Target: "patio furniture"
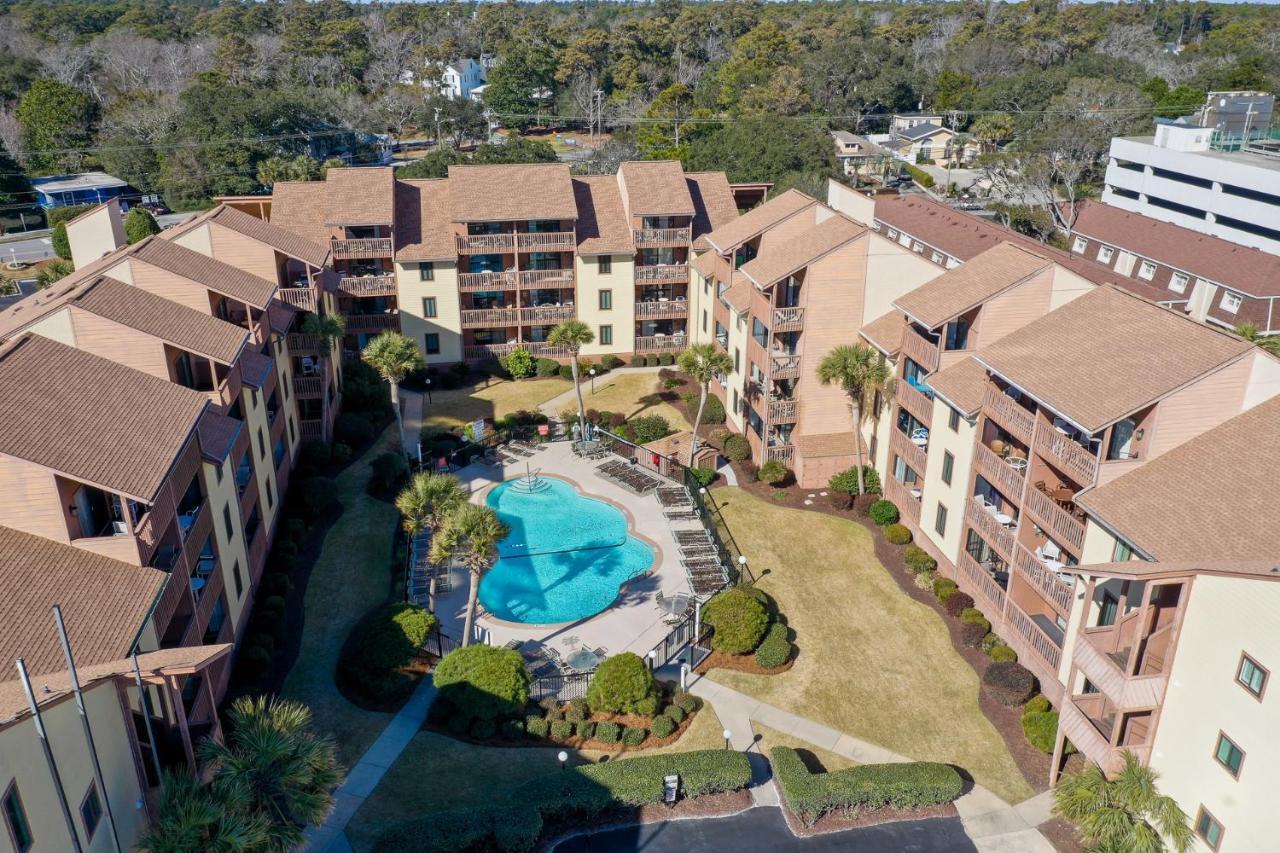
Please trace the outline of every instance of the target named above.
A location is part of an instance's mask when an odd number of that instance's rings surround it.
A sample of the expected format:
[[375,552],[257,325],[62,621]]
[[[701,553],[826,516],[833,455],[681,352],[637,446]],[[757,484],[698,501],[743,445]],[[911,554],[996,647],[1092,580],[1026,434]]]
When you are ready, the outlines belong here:
[[929,437],[929,431],[923,427],[918,427],[910,434],[910,441],[915,445],[922,448],[927,446]]
[[1004,441],[997,439],[990,442],[989,449],[998,456],[1004,457],[1007,452],[1008,448]]
[[1028,460],[1024,457],[1010,455],[1004,459],[1008,465],[1016,471],[1022,472],[1026,470],[1028,466]]
[[586,672],[596,669],[602,658],[591,649],[581,648],[566,656],[563,661],[568,669],[575,672]]

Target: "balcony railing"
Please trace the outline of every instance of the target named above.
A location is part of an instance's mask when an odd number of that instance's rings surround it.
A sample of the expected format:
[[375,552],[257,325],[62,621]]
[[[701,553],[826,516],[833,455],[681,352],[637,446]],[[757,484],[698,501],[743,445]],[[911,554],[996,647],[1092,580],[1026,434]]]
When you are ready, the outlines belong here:
[[573,251],[576,247],[576,240],[574,232],[538,232],[534,233],[517,233],[517,248],[519,252],[546,251]]
[[1035,518],[1040,527],[1050,534],[1051,538],[1070,545],[1078,552],[1082,546],[1085,533],[1085,525],[1059,506],[1047,495],[1034,488],[1026,490],[1025,510],[1030,512]]
[[301,437],[304,441],[317,441],[323,439],[324,431],[324,423],[322,419],[303,419],[299,421]]
[[521,308],[519,312],[520,323],[527,325],[553,325],[567,319],[575,318],[575,309],[573,305],[544,305]]
[[459,291],[466,292],[496,291],[506,289],[514,289],[516,285],[516,273],[512,271],[496,271],[492,272],[475,272],[459,273],[458,278]]
[[766,447],[765,456],[765,461],[776,459],[781,460],[785,465],[791,463],[794,455],[794,445],[790,444],[775,444]]
[[796,400],[773,400],[768,404],[769,420],[772,422],[794,422],[797,416],[798,404]]
[[773,308],[771,331],[776,333],[781,332],[797,331],[803,328],[804,308],[800,307]]
[[1008,562],[1012,559],[1015,537],[1013,529],[1002,524],[974,497],[970,497],[966,505],[966,518],[973,529],[977,531],[988,544]]
[[536,357],[567,357],[570,353],[566,347],[554,347],[542,342],[523,342],[518,343],[468,345],[463,347],[464,359],[469,360],[483,360],[491,358],[498,358],[506,355],[518,348],[523,348]]
[[1072,608],[1073,587],[1064,582],[1052,571],[1047,567],[1025,546],[1018,544],[1013,555],[1013,564],[1017,572],[1047,601],[1064,617],[1069,616]]
[[277,290],[277,297],[284,303],[300,310],[314,312],[316,308],[316,288],[309,286],[301,287],[282,287]]
[[923,480],[927,464],[927,453],[925,449],[916,445],[898,429],[892,429],[890,440],[890,449],[903,459]]
[[655,335],[653,336],[637,336],[635,340],[635,352],[666,352],[684,350],[689,346],[687,335]]
[[1168,678],[1167,674],[1160,672],[1149,675],[1127,675],[1122,667],[1107,652],[1095,645],[1096,629],[1087,629],[1075,643],[1072,661],[1089,680],[1122,710],[1131,709],[1152,708],[1161,703]]
[[331,239],[331,251],[335,259],[353,259],[390,257],[392,253],[392,242],[390,238],[364,238],[360,239]]
[[1017,633],[1035,653],[1049,670],[1057,672],[1061,659],[1061,649],[1057,641],[1048,634],[1021,609],[1013,601],[1009,601],[1006,610],[1007,620]]
[[975,598],[984,606],[980,608],[987,614],[1001,614],[1004,609],[1006,592],[989,572],[972,557],[967,551],[961,550],[959,554],[958,568],[962,586],[973,594]]
[[907,324],[902,335],[901,352],[930,373],[938,370],[939,360],[939,345],[924,338],[911,324]]
[[518,323],[519,311],[516,307],[509,308],[473,309],[461,310],[461,325],[465,328],[478,328],[514,326]]
[[520,289],[561,288],[566,288],[574,286],[574,270],[570,267],[558,269],[544,269],[519,271],[518,278]]
[[1033,446],[1036,451],[1083,486],[1093,485],[1097,473],[1098,461],[1096,455],[1082,447],[1076,442],[1042,420],[1035,425]]
[[459,254],[478,254],[509,253],[515,251],[515,235],[510,233],[496,234],[460,235],[456,237],[456,246]]
[[801,355],[783,355],[771,357],[771,379],[780,380],[798,378],[800,373]]
[[324,393],[324,377],[320,376],[303,376],[295,375],[293,379],[293,385],[295,394],[301,398],[315,398],[322,397]]
[[689,226],[677,228],[633,229],[633,240],[637,249],[687,246],[691,241],[691,230]]
[[884,496],[898,507],[902,517],[918,525],[921,511],[921,502],[911,491],[911,487],[890,476],[883,481]]
[[1122,751],[1111,746],[1108,738],[1102,734],[1098,727],[1076,706],[1073,699],[1067,699],[1060,708],[1060,727],[1064,736],[1083,753],[1086,758],[1097,764],[1107,773],[1118,771],[1123,765]]
[[297,333],[289,333],[286,337],[286,343],[291,355],[312,355],[319,356],[328,354],[322,338],[317,335],[313,335]]
[[988,385],[984,395],[983,410],[1007,431],[1028,446],[1032,443],[1035,421],[1033,414],[994,386]]
[[933,402],[929,397],[905,380],[899,380],[895,383],[895,396],[899,403],[918,421],[923,425],[927,427],[932,423]]
[[350,333],[373,333],[390,330],[397,331],[401,328],[398,313],[393,312],[388,314],[351,314],[346,316],[346,331]]
[[1024,474],[1015,468],[988,448],[985,444],[977,442],[975,453],[975,460],[977,471],[1007,498],[1020,503],[1024,482]]
[[660,264],[658,265],[643,265],[635,267],[635,281],[640,284],[669,283],[688,283],[688,266],[684,264]]
[[338,290],[343,294],[354,297],[383,296],[394,296],[397,292],[395,277],[389,274],[383,275],[355,276],[344,276],[339,279]]
[[637,318],[677,318],[688,317],[688,304],[687,300],[681,300],[651,301],[640,301],[635,304],[635,313]]

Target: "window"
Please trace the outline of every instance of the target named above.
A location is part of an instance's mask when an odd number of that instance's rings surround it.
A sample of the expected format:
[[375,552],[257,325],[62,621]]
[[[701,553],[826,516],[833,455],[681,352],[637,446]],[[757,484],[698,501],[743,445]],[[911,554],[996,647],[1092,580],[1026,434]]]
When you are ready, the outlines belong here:
[[1237,682],[1256,698],[1261,699],[1264,692],[1269,673],[1245,653],[1241,660],[1236,677]]
[[612,262],[611,256],[602,256],[597,259],[598,273],[604,275],[611,274]]
[[944,451],[941,478],[946,485],[951,485],[954,465],[954,455],[948,451]]
[[935,519],[935,530],[940,536],[945,536],[945,532],[948,512],[946,507],[939,503],[937,509]]
[[931,261],[936,264],[942,264],[944,259],[941,253],[934,251],[931,255]]
[[738,347],[735,347],[733,353],[733,373],[740,373],[740,351]]
[[441,352],[440,345],[440,337],[438,333],[426,333],[424,336],[424,347],[426,354],[431,355],[439,354]]
[[436,297],[424,297],[422,301],[423,311],[424,318],[435,318],[438,316],[437,309],[437,301]]
[[296,427],[293,419],[289,418],[287,421],[290,435],[290,442],[296,442],[297,440]]
[[1125,562],[1132,559],[1133,551],[1132,547],[1127,543],[1122,540],[1117,540],[1114,547],[1113,552],[1112,562]]
[[599,328],[599,343],[602,345],[612,345],[613,341],[612,330],[612,325],[601,325]]
[[259,457],[265,460],[266,456],[265,439],[265,434],[262,428],[260,426],[257,434]]
[[739,400],[739,395],[737,389],[733,389],[732,394],[732,400],[731,411],[736,414],[739,410],[740,401]]
[[1114,248],[1107,246],[1103,246],[1099,248],[1097,256],[1098,261],[1105,264],[1109,263],[1114,255]]
[[236,593],[236,599],[244,594],[244,576],[240,574],[240,561],[236,560],[231,567],[231,579],[235,581]]
[[1174,273],[1171,278],[1168,286],[1170,290],[1179,293],[1184,293],[1189,280],[1187,275],[1180,273]]
[[18,853],[25,853],[33,847],[34,839],[15,781],[9,787],[4,796],[3,803],[4,819],[9,831],[12,844]]
[[600,293],[600,311],[609,311],[613,310],[613,290],[602,290]]
[[266,490],[267,506],[268,510],[272,509],[274,505],[274,497],[272,483],[271,479],[267,479],[266,484]]
[[1156,271],[1156,266],[1154,262],[1143,260],[1138,272],[1138,277],[1149,281],[1153,279]]
[[1241,749],[1224,734],[1220,733],[1215,753],[1215,759],[1235,778],[1239,778],[1244,755]]
[[1088,242],[1087,238],[1081,236],[1077,236],[1074,241],[1072,247],[1072,251],[1076,253],[1084,253],[1087,248]]
[[224,527],[227,539],[230,540],[234,537],[234,529],[232,523],[232,517],[229,503],[224,506]]
[[1225,292],[1221,301],[1221,308],[1228,313],[1235,314],[1238,310],[1242,303],[1242,297],[1238,294],[1229,292]]
[[887,233],[887,237],[892,240],[896,240],[899,235],[899,231],[892,229],[888,229]]
[[[434,281],[434,262],[421,262],[418,268],[420,281]],[[427,316],[434,316],[433,313]]]
[[954,432],[958,432],[958,429],[961,417],[959,410],[951,408],[949,412],[949,420],[948,424],[950,429]]
[[88,790],[80,806],[80,811],[87,839],[91,840],[101,820],[103,812],[102,805],[95,782],[91,782]]
[[702,311],[702,315],[701,328],[704,333],[708,331],[708,311],[704,308]]
[[1223,834],[1223,826],[1201,805],[1195,824],[1195,832],[1206,844],[1212,850],[1217,851],[1220,846]]

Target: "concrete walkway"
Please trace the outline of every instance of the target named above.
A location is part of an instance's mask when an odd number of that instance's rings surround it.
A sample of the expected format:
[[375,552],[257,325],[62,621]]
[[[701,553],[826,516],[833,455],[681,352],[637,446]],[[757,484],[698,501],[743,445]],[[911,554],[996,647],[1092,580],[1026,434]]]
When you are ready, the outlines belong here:
[[401,445],[404,453],[415,458],[424,418],[423,395],[418,392],[401,389],[399,394],[402,425]]
[[345,827],[423,725],[436,691],[430,678],[425,678],[410,698],[357,763],[350,769],[344,782],[335,793],[335,807],[322,826],[307,828],[305,850],[317,853],[343,853],[352,849],[344,834]]
[[[751,726],[752,720],[862,764],[908,762],[912,759],[758,700],[701,676],[690,687],[690,691],[712,705],[724,726],[731,734],[730,745],[752,756],[753,778],[751,791],[755,805],[777,805],[780,799],[769,775],[756,779],[758,765],[768,774],[768,766],[758,752]],[[955,803],[966,833],[980,853],[1053,853],[1054,847],[1034,828],[1050,817],[1051,795],[1047,791],[1016,806],[1010,805],[988,790],[976,784]]]

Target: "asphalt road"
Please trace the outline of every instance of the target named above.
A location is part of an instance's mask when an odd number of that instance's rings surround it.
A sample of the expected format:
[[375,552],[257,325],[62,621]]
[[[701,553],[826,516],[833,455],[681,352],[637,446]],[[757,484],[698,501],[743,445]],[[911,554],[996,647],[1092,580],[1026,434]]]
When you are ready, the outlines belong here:
[[727,818],[673,821],[612,830],[572,839],[556,846],[555,853],[623,853],[628,850],[649,853],[688,853],[692,851],[723,851],[727,853],[833,853],[847,851],[862,853],[952,853],[977,850],[964,832],[958,817],[893,823],[844,831],[802,839],[791,834],[778,808],[761,807]]

